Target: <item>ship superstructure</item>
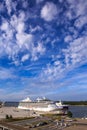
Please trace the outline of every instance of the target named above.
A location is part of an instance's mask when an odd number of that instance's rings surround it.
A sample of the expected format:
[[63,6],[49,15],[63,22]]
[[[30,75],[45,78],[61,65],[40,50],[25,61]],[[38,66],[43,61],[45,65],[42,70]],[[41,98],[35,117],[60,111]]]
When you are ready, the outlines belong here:
[[63,102],[61,101],[57,102],[56,103],[57,107],[60,109],[68,109],[68,105],[63,104]]

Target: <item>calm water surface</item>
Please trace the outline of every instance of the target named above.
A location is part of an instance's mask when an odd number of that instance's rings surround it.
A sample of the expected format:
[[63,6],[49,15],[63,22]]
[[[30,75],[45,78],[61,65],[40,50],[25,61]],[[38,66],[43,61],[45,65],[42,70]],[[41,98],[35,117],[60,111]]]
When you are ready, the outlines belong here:
[[77,118],[87,117],[87,106],[69,106],[69,110],[73,113],[73,117],[79,117]]

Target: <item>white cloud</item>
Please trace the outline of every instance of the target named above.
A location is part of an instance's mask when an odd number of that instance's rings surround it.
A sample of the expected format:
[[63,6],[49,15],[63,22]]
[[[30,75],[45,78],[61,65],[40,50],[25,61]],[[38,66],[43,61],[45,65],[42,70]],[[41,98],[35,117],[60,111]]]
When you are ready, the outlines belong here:
[[86,62],[87,62],[87,58],[86,54],[87,50],[87,39],[84,35],[83,37],[78,38],[74,40],[72,41],[74,42],[71,42],[69,47],[68,48],[63,50],[65,56],[65,60],[66,66],[68,63],[68,67],[69,66],[72,68],[76,66],[78,66]]
[[86,23],[87,25],[87,16],[81,16],[76,20],[74,25],[78,28],[81,29]]
[[33,35],[24,33],[18,33],[16,34],[17,44],[18,44],[20,48],[24,46],[23,45],[28,49],[30,49],[31,44],[32,46],[33,38],[34,38]]
[[42,18],[47,21],[51,21],[55,19],[58,13],[57,7],[54,3],[50,2],[47,2],[43,7],[41,11],[41,18]]
[[[37,60],[40,56],[44,54],[45,50],[45,47],[40,43],[39,42],[37,46],[34,45],[34,42],[35,36],[32,34],[31,33],[36,31],[39,30],[41,31],[43,29],[39,26],[34,27],[36,28],[32,28],[30,33],[25,33],[26,28],[24,18],[25,18],[25,14],[23,12],[21,13],[17,16],[15,15],[11,16],[11,19],[8,21],[7,22],[4,18],[2,24],[0,28],[3,33],[1,34],[0,41],[0,57],[7,55],[10,60],[12,60],[12,63],[16,65],[22,64],[20,63],[20,59],[18,55],[20,52],[24,52],[26,49],[28,52],[28,53],[32,60]],[[28,55],[24,57],[22,57],[22,61],[23,63],[26,59],[27,61]],[[38,42],[37,40],[36,42]]]
[[87,6],[87,1],[85,0],[78,0],[80,1],[72,0],[67,0],[68,4],[69,2],[68,8],[69,6],[68,10],[69,9],[67,12],[67,14],[68,18],[72,19],[79,16],[84,15],[86,14]]
[[[66,49],[62,49],[61,52],[60,58],[55,58],[55,60],[54,64],[47,64],[46,68],[44,68],[44,69],[41,73],[42,79],[44,80],[53,81],[57,79],[59,79],[67,74],[68,72],[85,63],[87,63],[87,54],[86,56],[87,50],[87,37],[85,36],[81,36],[83,37],[80,37],[76,39],[69,43],[67,48]],[[61,59],[62,57],[62,61]]]
[[68,27],[69,31],[72,35],[72,38],[76,39],[78,37],[79,33],[77,29],[73,27]]
[[58,37],[54,39],[53,38],[53,42],[52,40],[48,40],[51,41],[52,46],[54,47],[55,42],[57,44],[58,43],[60,39]]
[[11,40],[13,36],[13,30],[10,25],[9,22],[4,19],[3,20],[2,24],[0,28],[1,28],[1,31],[3,31],[2,36],[3,39],[7,41]]
[[9,24],[8,23],[7,21],[3,21],[2,25],[1,26],[1,30],[3,31],[7,31],[8,29]]
[[18,16],[14,14],[11,16],[10,24],[13,26],[11,27],[15,27],[13,28],[18,31],[17,29],[19,25],[21,29],[22,28],[25,27],[25,20],[26,22],[25,14],[22,10],[21,13],[20,11]]
[[[8,15],[12,15],[11,14],[12,11],[16,12],[17,10],[17,8],[16,8],[19,1],[19,0],[18,1],[8,0],[2,0],[6,3],[5,4],[4,8],[5,10],[5,6],[6,7]],[[26,7],[26,3],[27,5],[26,1],[22,1],[23,7],[27,8]],[[3,11],[4,11],[3,8],[3,6],[1,6],[2,10]],[[4,5],[4,3],[2,4],[3,5]]]
[[15,14],[11,16],[10,23],[12,26],[13,27],[15,28],[18,23],[18,18]]
[[17,1],[12,2],[14,1],[12,1],[11,5],[13,10],[16,12]]
[[13,74],[13,70],[12,69],[8,69],[0,67],[0,80],[11,79],[15,78],[17,77]]
[[59,79],[65,75],[63,73],[65,72],[65,68],[62,62],[58,60],[57,59],[54,63],[54,65],[48,64],[47,65],[46,69],[45,67],[44,69],[41,73],[42,80],[45,81],[53,81],[51,82],[56,81],[56,79]]
[[54,64],[56,66],[60,65],[60,61],[55,61]]
[[73,11],[69,10],[65,12],[65,16],[69,18],[70,20],[73,19],[72,12]]
[[86,37],[83,37],[79,38],[75,40],[70,44],[71,57],[72,61],[71,59],[72,63],[72,64],[76,64],[79,63],[80,64],[86,61],[87,61],[86,59],[87,59],[86,53],[87,51],[87,38]]
[[23,62],[29,59],[29,54],[27,54],[23,56],[21,60]]
[[38,4],[44,1],[45,0],[36,0],[37,5]]
[[20,22],[20,24],[19,22],[16,28],[17,32],[20,33],[24,32],[24,24],[25,26],[24,22]]
[[11,22],[10,20],[11,25],[15,28],[16,34],[16,42],[19,47],[19,48],[23,48],[25,45],[25,48],[30,49],[30,46],[32,46],[34,38],[35,37],[31,34],[27,33],[25,33],[26,28],[25,23],[25,13],[22,11],[20,12],[18,17],[15,15],[14,14],[11,18]]
[[25,12],[21,10],[18,17],[19,21],[22,22],[26,20]]
[[11,0],[5,0],[6,5],[9,16],[12,10],[11,6],[12,2]]
[[64,39],[65,42],[71,42],[73,39],[71,35],[67,35]]
[[28,6],[28,1],[26,0],[22,0],[22,7],[26,9]]
[[[28,34],[24,32],[25,30],[24,14],[25,13],[20,13],[18,18],[16,15],[13,15],[11,18],[11,20],[7,21],[4,19],[3,18],[2,24],[0,28],[2,33],[1,32],[0,43],[0,58],[2,55],[4,55],[2,56],[7,55],[9,59],[13,60],[14,65],[15,64],[19,64],[19,62],[17,58],[16,58],[18,54],[21,50],[21,49],[25,49],[25,48],[29,50],[33,43],[33,38],[34,38],[32,34]],[[15,40],[14,36],[15,34],[16,38]]]
[[[38,60],[39,57],[44,54],[45,50],[46,50],[44,46],[43,47],[43,43],[38,43],[38,44],[35,48],[33,45],[32,52],[32,60]],[[38,54],[39,54],[39,55],[38,56]]]
[[31,33],[35,33],[37,31],[42,31],[43,29],[38,25],[35,27],[33,29],[31,25],[30,27],[30,31]]
[[45,52],[45,48],[43,47],[42,43],[39,43],[37,47],[36,46],[36,51],[41,54],[43,54]]

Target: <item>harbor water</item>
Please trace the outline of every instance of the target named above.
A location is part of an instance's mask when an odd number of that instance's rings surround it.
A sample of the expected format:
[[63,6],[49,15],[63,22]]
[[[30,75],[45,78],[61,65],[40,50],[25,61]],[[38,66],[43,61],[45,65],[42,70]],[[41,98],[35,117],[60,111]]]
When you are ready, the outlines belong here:
[[75,117],[80,118],[87,117],[87,106],[69,106],[69,109],[72,113],[74,118]]

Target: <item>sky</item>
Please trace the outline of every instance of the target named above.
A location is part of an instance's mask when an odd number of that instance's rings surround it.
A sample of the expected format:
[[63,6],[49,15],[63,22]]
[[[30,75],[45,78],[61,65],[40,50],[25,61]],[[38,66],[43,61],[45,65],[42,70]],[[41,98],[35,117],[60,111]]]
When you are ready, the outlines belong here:
[[35,98],[44,96],[53,100],[87,100],[87,0],[0,0],[0,100],[17,101],[21,100],[27,97],[29,97],[34,100]]

